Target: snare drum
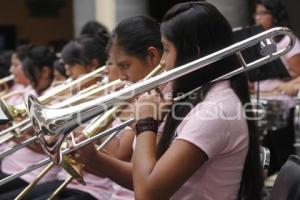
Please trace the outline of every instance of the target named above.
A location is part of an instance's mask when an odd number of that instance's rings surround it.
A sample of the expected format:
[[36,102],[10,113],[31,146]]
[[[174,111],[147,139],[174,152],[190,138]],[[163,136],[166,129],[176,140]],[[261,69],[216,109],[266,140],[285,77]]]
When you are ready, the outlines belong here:
[[294,148],[295,146],[295,151],[296,155],[300,156],[300,99],[298,98],[297,97],[296,102],[294,113],[294,127],[295,139]]
[[289,112],[291,107],[291,103],[289,99],[287,97],[283,96],[262,96],[264,97],[260,97],[259,101],[257,103],[257,99],[253,96],[251,102],[253,103],[254,113],[255,118],[257,127],[263,130],[270,130],[274,131],[285,127],[288,125],[288,120]]

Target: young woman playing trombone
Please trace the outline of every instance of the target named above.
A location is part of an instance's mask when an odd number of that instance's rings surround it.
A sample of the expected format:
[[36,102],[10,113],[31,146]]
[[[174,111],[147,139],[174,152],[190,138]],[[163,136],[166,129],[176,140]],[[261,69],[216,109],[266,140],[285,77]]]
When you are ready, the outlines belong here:
[[[81,154],[76,156],[79,161],[86,164],[85,169],[100,175],[105,175],[121,185],[134,190],[135,199],[217,199],[261,199],[262,179],[262,170],[260,165],[258,140],[252,121],[246,119],[242,105],[250,102],[246,79],[242,74],[227,80],[208,85],[206,80],[211,80],[220,73],[232,70],[236,63],[235,57],[229,57],[207,66],[207,70],[199,70],[174,81],[173,86],[173,97],[190,91],[204,84],[202,89],[178,103],[173,103],[171,111],[167,116],[163,131],[158,143],[156,145],[158,128],[157,115],[159,111],[157,107],[162,100],[153,92],[140,96],[137,101],[138,108],[136,112],[136,143],[132,162],[124,162],[97,151],[92,145],[81,150]],[[206,2],[190,2],[176,5],[168,11],[164,18],[161,26],[162,40],[164,47],[162,62],[167,68],[173,68],[214,52],[228,46],[233,43],[231,27],[227,21],[215,7]]]
[[27,56],[29,52],[32,47],[31,45],[22,45],[18,47],[17,47],[16,51],[12,54],[11,59],[10,73],[15,76],[14,77],[14,84],[10,89],[7,94],[5,98],[6,103],[10,105],[16,105],[22,103],[24,98],[28,97],[29,94],[36,94],[30,83],[30,80],[26,77],[23,66],[22,62]]
[[[54,56],[48,48],[43,46],[37,46],[31,48],[23,59],[22,62],[15,66],[12,66],[12,71],[16,70],[20,70],[19,67],[21,67],[24,72],[20,73],[25,76],[30,85],[36,94],[40,95],[47,91],[51,84],[53,77],[53,62]],[[41,159],[43,159],[47,156],[41,154],[42,152],[38,145],[33,145],[22,149],[4,158],[3,159],[1,165],[1,179],[20,170],[27,167]],[[33,180],[35,176],[40,172],[36,171],[28,174],[10,183],[4,185],[0,187],[1,194],[15,189],[26,185]],[[5,145],[8,149],[12,145],[13,145],[30,137],[32,137],[33,130],[31,129],[21,134],[21,136],[12,142],[12,141]],[[52,174],[51,173],[43,180],[53,180],[53,175],[58,172],[54,170]],[[21,82],[21,77],[15,81]]]

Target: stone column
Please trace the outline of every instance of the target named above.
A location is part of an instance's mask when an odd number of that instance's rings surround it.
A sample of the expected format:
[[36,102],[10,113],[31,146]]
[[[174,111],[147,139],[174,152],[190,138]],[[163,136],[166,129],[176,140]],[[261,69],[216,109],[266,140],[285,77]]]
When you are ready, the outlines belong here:
[[246,0],[208,0],[206,1],[210,3],[217,7],[217,8],[226,18],[230,23],[232,27],[232,28],[249,25],[249,16],[251,15],[249,6],[250,2]]
[[115,27],[117,23],[123,19],[134,16],[141,15],[147,15],[147,0],[74,0],[74,10],[74,30],[75,36],[78,36],[82,27],[86,22],[91,20],[95,20],[103,24],[110,30],[111,30]]

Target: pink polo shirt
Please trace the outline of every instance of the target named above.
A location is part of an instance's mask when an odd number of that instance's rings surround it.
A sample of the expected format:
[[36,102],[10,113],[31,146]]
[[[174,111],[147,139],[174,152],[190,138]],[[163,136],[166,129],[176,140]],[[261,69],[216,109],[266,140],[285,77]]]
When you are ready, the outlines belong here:
[[175,136],[175,140],[184,140],[194,145],[204,151],[209,158],[184,184],[170,199],[187,200],[193,200],[197,199],[206,200],[236,200],[240,185],[242,172],[244,163],[248,149],[248,128],[242,108],[242,106],[238,98],[230,87],[228,81],[218,83],[209,91],[204,101],[195,106],[178,127]]
[[33,89],[31,85],[25,86],[18,84],[14,84],[10,90],[9,92],[18,92],[18,94],[12,96],[6,99],[5,98],[5,102],[9,105],[16,105],[25,103],[25,102],[27,98],[30,94],[36,95],[36,93],[34,89]]
[[[110,199],[110,197],[112,193],[112,182],[110,179],[106,178],[99,177],[85,171],[83,171],[83,176],[86,183],[86,185],[83,185],[78,182],[74,180],[69,184],[68,184],[67,188],[78,190],[88,193],[98,200],[103,200]],[[58,179],[65,180],[65,179],[70,176],[64,171],[60,171]]]

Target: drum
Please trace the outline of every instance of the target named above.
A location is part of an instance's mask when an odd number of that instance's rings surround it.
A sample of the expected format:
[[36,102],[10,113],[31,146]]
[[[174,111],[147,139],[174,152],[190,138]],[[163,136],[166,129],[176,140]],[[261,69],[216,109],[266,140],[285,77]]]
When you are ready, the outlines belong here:
[[274,97],[269,96],[267,97],[262,97],[258,100],[254,97],[252,97],[251,101],[253,105],[255,118],[257,127],[262,130],[265,131],[270,130],[274,131],[285,127],[288,125],[288,119],[290,108],[294,106],[292,105],[291,107],[291,103],[288,98],[287,100],[285,97],[273,96]]
[[300,99],[298,98],[297,97],[296,102],[294,113],[294,127],[295,139],[294,148],[295,146],[295,151],[296,155],[300,156]]

